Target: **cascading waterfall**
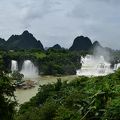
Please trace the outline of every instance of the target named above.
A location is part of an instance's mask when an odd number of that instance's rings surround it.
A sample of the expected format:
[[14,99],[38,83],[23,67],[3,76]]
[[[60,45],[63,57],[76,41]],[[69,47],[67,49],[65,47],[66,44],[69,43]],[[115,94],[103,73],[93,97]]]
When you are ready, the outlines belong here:
[[22,73],[24,76],[24,78],[34,78],[38,76],[38,68],[29,60],[25,60],[22,66],[22,70],[19,72]]
[[114,65],[114,70],[116,70],[120,68],[120,63]]
[[18,70],[18,65],[17,61],[13,60],[11,62],[11,71],[13,72]]
[[81,62],[82,66],[81,69],[76,71],[78,73],[75,73],[79,76],[83,76],[81,75],[88,76],[97,76],[106,75],[110,73],[113,73],[113,71],[110,67],[110,63],[109,63],[105,61],[103,56],[97,57],[96,57],[92,55],[86,55],[85,59],[84,57],[81,58]]

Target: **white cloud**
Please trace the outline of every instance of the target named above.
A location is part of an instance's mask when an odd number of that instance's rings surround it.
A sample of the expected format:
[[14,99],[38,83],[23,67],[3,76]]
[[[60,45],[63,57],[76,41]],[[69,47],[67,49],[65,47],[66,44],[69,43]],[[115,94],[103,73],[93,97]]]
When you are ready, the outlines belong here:
[[120,48],[120,44],[119,40],[120,36],[119,32],[120,30],[120,21],[119,23],[120,15],[119,13],[120,9],[120,1],[118,0],[25,0],[20,0],[22,1],[14,0],[0,0],[0,36],[6,38],[6,39],[12,34],[19,34],[25,30],[26,29],[27,29],[34,34],[37,39],[41,40],[41,41],[44,45],[45,46],[51,46],[57,43],[58,43],[65,47],[70,47],[72,43],[74,38],[78,35],[84,35],[90,37],[91,39],[100,41],[104,46],[112,47],[113,48],[118,49]]

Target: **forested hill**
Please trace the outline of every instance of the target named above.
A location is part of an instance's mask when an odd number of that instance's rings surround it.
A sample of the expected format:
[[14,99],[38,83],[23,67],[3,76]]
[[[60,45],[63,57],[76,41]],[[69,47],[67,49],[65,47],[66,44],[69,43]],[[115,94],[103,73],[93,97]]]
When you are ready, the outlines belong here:
[[[9,37],[9,39],[5,41],[4,39],[0,38],[0,49],[9,50],[24,50],[35,49],[44,50],[44,48],[41,42],[34,37],[33,34],[29,33],[27,30],[25,31],[20,35],[13,35]],[[100,42],[96,41],[92,43],[91,39],[87,37],[81,36],[77,36],[73,41],[73,43],[69,49],[71,51],[88,51],[95,48],[97,46],[103,47],[98,43]],[[49,48],[49,49],[53,49],[58,50],[64,49],[63,47],[58,44],[54,45],[54,46]]]
[[[5,43],[4,41],[0,39],[0,42],[1,48],[11,50],[15,50],[18,49],[16,50],[21,49],[37,49],[44,50],[42,43],[35,38],[32,34],[27,31],[25,31],[20,35],[12,35]],[[2,44],[3,43],[5,44]]]
[[81,36],[79,36],[75,38],[72,45],[69,49],[71,51],[88,51],[93,50],[98,47],[102,48],[103,50],[103,48],[98,41],[96,41],[92,43],[91,39],[87,37]]
[[87,51],[92,47],[92,43],[90,39],[87,37],[81,36],[79,36],[76,38],[75,39],[72,46],[71,45],[70,50],[80,50]]
[[2,47],[5,43],[6,41],[4,39],[0,38],[0,47]]

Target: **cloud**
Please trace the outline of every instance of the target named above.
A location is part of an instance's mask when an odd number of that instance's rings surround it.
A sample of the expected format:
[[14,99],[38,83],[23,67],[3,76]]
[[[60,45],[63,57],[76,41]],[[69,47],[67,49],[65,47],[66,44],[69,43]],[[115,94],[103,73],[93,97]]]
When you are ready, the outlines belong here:
[[[81,0],[75,7],[74,5],[74,10],[73,8],[69,14],[68,12],[68,16],[75,19],[79,19],[80,22],[82,19],[82,23],[81,24],[77,23],[81,26],[81,30],[82,29],[84,34],[90,35],[93,39],[100,40],[104,46],[112,47],[117,48],[119,48],[120,44],[117,41],[117,40],[120,36],[118,35],[119,33],[118,31],[120,30],[119,27],[120,26],[119,21],[120,17],[119,13],[120,7],[120,0],[119,2],[116,0],[90,0],[92,1],[86,0]],[[117,43],[114,43],[114,46],[113,43],[114,39]]]
[[93,40],[91,41],[97,40],[101,42],[104,46],[111,47],[116,49],[120,48],[120,44],[119,40],[120,36],[119,32],[120,30],[120,21],[119,23],[120,15],[119,13],[120,9],[120,1],[118,0],[59,0],[61,1],[55,0],[25,0],[27,1],[22,0],[18,1],[19,0],[1,0],[0,3],[0,36],[6,38],[6,39],[12,34],[19,34],[25,30],[26,29],[27,29],[34,34],[37,39],[41,40],[41,41],[44,45],[45,46],[51,46],[57,43],[61,44],[64,47],[70,47],[74,39],[77,35],[84,35],[89,37]]

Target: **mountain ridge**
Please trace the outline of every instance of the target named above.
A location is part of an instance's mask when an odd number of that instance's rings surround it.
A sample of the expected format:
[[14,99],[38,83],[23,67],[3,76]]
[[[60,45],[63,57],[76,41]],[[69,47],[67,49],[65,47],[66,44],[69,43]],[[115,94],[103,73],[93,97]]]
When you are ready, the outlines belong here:
[[33,35],[26,30],[20,35],[11,35],[8,39],[4,44],[3,47],[9,49],[7,50],[11,50],[12,48],[12,50],[19,49],[37,49],[44,50],[44,48],[41,42],[36,39]]
[[91,46],[92,48],[92,43],[90,39],[87,37],[81,36],[79,36],[75,38],[72,45],[69,49],[69,50],[74,51],[78,51],[76,50],[80,51],[81,50],[86,51],[90,50]]
[[[6,42],[4,39],[0,38],[0,47],[1,49],[10,50],[14,50],[29,49],[34,49],[45,50],[45,47],[44,49],[43,45],[40,40],[37,40],[33,35],[33,34],[26,30],[21,34],[19,35],[11,35]],[[102,48],[101,44],[97,41],[96,41],[92,43],[91,39],[88,37],[82,36],[78,36],[74,39],[73,43],[69,49],[71,51],[87,51],[95,49],[97,47],[98,47]],[[60,44],[55,44],[53,47],[49,47],[48,49],[51,49],[60,50],[64,48],[59,45]]]

